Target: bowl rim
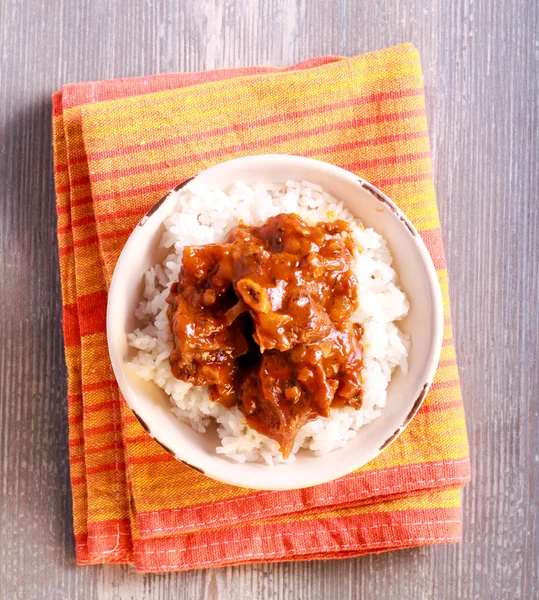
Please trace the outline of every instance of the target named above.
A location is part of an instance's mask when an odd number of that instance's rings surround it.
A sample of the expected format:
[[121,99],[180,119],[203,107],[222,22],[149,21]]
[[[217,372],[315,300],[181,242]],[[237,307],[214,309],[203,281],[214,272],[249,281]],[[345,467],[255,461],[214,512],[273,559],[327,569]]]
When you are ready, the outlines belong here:
[[287,485],[279,486],[249,485],[249,489],[264,490],[288,490],[305,488],[336,480],[369,463],[392,444],[408,426],[420,408],[432,384],[438,365],[442,346],[444,321],[443,301],[439,282],[432,258],[419,233],[404,212],[383,192],[362,177],[335,165],[307,157],[285,154],[255,154],[223,161],[215,164],[180,182],[155,203],[145,214],[134,228],[123,247],[114,269],[108,292],[106,320],[107,344],[111,365],[122,396],[141,425],[154,440],[167,452],[180,462],[197,471],[215,480],[235,486],[246,487],[245,482],[239,482],[237,478],[229,476],[226,469],[201,468],[190,463],[188,457],[180,456],[159,440],[158,434],[154,433],[134,407],[126,377],[123,371],[121,358],[115,349],[110,332],[112,328],[113,315],[111,310],[119,273],[132,250],[137,244],[144,225],[170,196],[203,174],[215,168],[242,162],[248,169],[249,163],[264,161],[283,161],[288,164],[295,161],[298,166],[307,162],[327,172],[359,185],[368,193],[394,213],[408,231],[421,257],[432,297],[433,323],[431,334],[430,354],[426,357],[426,365],[422,372],[424,384],[400,426],[375,450],[367,453],[367,458],[351,469],[347,467],[339,469],[337,464],[330,477],[325,476],[313,477],[312,481],[293,486]]

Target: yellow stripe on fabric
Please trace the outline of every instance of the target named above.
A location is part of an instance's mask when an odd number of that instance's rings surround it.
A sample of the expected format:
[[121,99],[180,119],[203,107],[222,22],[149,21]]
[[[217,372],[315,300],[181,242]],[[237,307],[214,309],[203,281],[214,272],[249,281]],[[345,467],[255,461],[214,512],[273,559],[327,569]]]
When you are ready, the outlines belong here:
[[[152,174],[146,170],[141,173],[133,173],[126,176],[120,176],[102,181],[92,183],[93,193],[97,195],[107,194],[145,187],[160,181],[167,181],[172,186],[181,180],[182,175],[178,175],[178,166],[172,166],[168,168],[160,168],[158,172]],[[367,164],[353,170],[369,181],[377,180],[382,173],[386,177],[397,177],[402,170],[403,165],[400,160],[396,164],[376,165],[371,167]],[[279,154],[305,154],[311,146],[311,140],[305,140],[306,143],[300,143],[295,140],[288,140],[278,144],[272,144],[270,151]],[[429,170],[431,163],[429,158],[412,158],[407,159],[410,164],[409,168],[416,170]],[[193,163],[188,163],[180,166],[185,175],[198,171]],[[381,160],[385,159],[389,160],[394,158],[393,147],[388,147],[387,155],[381,151],[378,156]],[[247,155],[244,150],[230,151],[226,159]],[[207,159],[208,164],[214,164],[222,160],[217,156]],[[158,192],[160,196],[164,195],[165,191]],[[80,235],[77,227],[76,235]],[[424,151],[429,150],[427,145]]]
[[[300,105],[306,97],[312,100],[320,100],[319,105],[327,103],[328,97],[338,93],[342,98],[354,94],[357,88],[376,84],[376,90],[383,90],[384,84],[390,89],[399,89],[398,81],[404,79],[410,87],[423,86],[419,61],[411,62],[407,56],[400,57],[393,65],[388,65],[383,55],[381,60],[370,60],[360,57],[333,64],[332,79],[324,78],[324,67],[292,72],[284,72],[265,75],[253,75],[235,79],[232,85],[227,82],[209,82],[199,87],[199,94],[196,98],[188,90],[186,95],[183,89],[173,90],[126,98],[111,112],[106,102],[83,106],[83,117],[91,115],[94,136],[101,138],[111,123],[124,135],[132,131],[138,133],[157,128],[164,122],[170,127],[181,125],[183,129],[196,119],[210,120],[221,115],[221,111],[235,110],[240,103],[242,116],[256,118],[275,105],[275,98],[279,98],[279,110],[288,104]],[[256,102],[252,102],[253,88],[265,80],[271,81],[271,87],[267,86],[266,95],[256,95]],[[140,111],[141,104],[145,106],[145,111]],[[178,103],[184,94],[183,102]]]
[[449,366],[442,366],[438,368],[437,376],[436,381],[440,382],[444,382],[455,381],[459,379],[458,367],[455,365],[451,365]]
[[455,348],[453,344],[449,344],[451,345],[443,346],[441,350],[440,361],[455,360],[456,360],[456,355]]
[[105,379],[109,379],[104,375],[112,375],[108,353],[108,348],[106,336],[106,332],[103,332],[82,336],[82,345],[84,356],[84,360],[93,366],[85,374],[84,381],[84,385],[90,385],[102,382]]
[[414,494],[382,502],[357,506],[334,510],[324,511],[301,515],[297,514],[274,518],[272,523],[281,522],[302,522],[311,521],[324,518],[334,518],[373,514],[384,512],[395,512],[411,510],[434,509],[444,509],[459,508],[461,504],[461,491],[459,487],[452,489]]
[[[361,168],[354,171],[369,182],[376,182],[378,178],[390,178],[397,177],[401,174],[403,169],[403,164],[398,163],[386,165],[382,167],[378,166],[369,168]],[[408,164],[404,165],[404,167],[409,169],[414,172],[429,171],[431,167],[431,158],[422,158],[413,160]],[[401,207],[405,213],[406,211],[406,204],[401,202]]]
[[442,405],[445,403],[452,403],[461,400],[461,390],[460,386],[456,386],[451,388],[433,389],[430,390],[425,399],[425,405]]
[[[142,513],[172,506],[177,507],[187,507],[203,503],[220,501],[245,496],[253,491],[220,484],[189,469],[173,462],[148,465],[136,465],[132,472],[136,477],[137,488],[136,493],[137,510]],[[181,489],[181,493],[177,492]]]
[[80,282],[80,289],[77,290],[78,296],[89,294],[104,290],[104,285],[102,276],[93,269],[95,262],[95,249],[90,246],[84,246],[76,249],[77,261],[77,270],[86,274],[84,280]]
[[448,283],[448,274],[447,269],[438,269],[437,272],[438,279],[440,286],[441,291],[444,310],[449,308],[450,300],[449,296]]
[[381,189],[406,213],[406,199],[418,195],[435,195],[434,185],[430,178],[419,181],[406,181],[394,183],[383,183],[382,185],[378,184]]
[[[417,98],[413,97],[333,110],[323,117],[323,122],[315,125],[311,116],[264,124],[244,130],[237,129],[182,142],[182,137],[200,134],[200,122],[193,123],[192,128],[186,127],[182,128],[182,136],[171,146],[142,150],[146,144],[162,140],[157,131],[153,137],[137,131],[127,138],[121,138],[119,149],[126,145],[134,145],[140,147],[142,151],[108,158],[95,159],[95,164],[99,166],[99,173],[106,173],[127,167],[135,169],[141,165],[156,164],[184,157],[194,157],[185,164],[196,164],[198,157],[227,148],[239,147],[237,152],[241,152],[240,145],[256,142],[260,153],[265,147],[267,152],[282,153],[291,152],[290,145],[298,153],[296,145],[300,146],[303,153],[309,152],[335,144],[379,137],[380,124],[368,121],[375,118],[388,119],[398,113],[418,108]],[[402,119],[387,120],[387,135],[394,133],[412,133],[426,130],[426,120],[424,116],[411,116],[404,126]],[[410,139],[410,143],[420,144],[424,150],[428,150],[428,137]],[[286,125],[286,140],[280,141],[276,138],[282,131],[284,121]],[[365,158],[375,150],[365,145],[362,149]],[[347,164],[353,159],[348,153],[343,155],[342,164]],[[160,171],[152,172],[152,178],[160,175]],[[332,124],[336,124],[334,131],[328,130]],[[100,189],[94,187],[95,193],[100,193]],[[359,128],[363,134],[358,138]],[[337,154],[331,161],[336,162]],[[390,143],[390,147],[395,147],[395,143]]]
[[404,204],[406,205],[405,212],[419,232],[430,229],[436,229],[440,227],[439,215],[436,206],[434,193],[414,198],[407,198]]

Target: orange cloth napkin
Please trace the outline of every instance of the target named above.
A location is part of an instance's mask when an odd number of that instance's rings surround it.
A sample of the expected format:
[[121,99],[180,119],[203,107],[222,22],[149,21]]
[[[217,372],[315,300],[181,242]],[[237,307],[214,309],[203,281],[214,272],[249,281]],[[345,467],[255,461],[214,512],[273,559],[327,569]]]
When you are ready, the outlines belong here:
[[[405,45],[353,58],[328,57],[311,60],[287,69],[261,67],[191,74],[178,74],[70,85],[53,97],[54,155],[66,357],[68,372],[69,439],[77,563],[132,562],[142,571],[165,571],[251,562],[343,557],[426,544],[459,541],[461,534],[460,488],[469,480],[468,446],[450,318],[447,275],[432,178],[420,59],[413,45]],[[362,469],[332,483],[291,492],[258,492],[217,483],[175,460],[147,435],[119,394],[108,357],[105,328],[107,290],[116,261],[129,234],[144,213],[174,185],[219,161],[255,153],[287,153],[314,157],[356,172],[390,195],[416,224],[434,260],[444,297],[445,327],[441,361],[431,391],[409,429],[385,452]]]

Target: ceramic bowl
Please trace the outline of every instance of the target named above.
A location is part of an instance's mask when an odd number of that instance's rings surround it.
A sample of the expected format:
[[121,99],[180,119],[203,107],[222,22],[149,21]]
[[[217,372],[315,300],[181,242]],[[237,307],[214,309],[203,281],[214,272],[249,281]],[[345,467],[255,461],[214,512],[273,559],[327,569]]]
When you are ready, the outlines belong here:
[[397,368],[388,387],[387,405],[378,419],[363,427],[345,447],[319,457],[301,449],[292,463],[272,466],[256,463],[237,463],[215,452],[219,439],[216,432],[198,433],[171,413],[168,395],[153,383],[143,381],[129,366],[128,362],[135,351],[128,346],[127,334],[136,328],[135,310],[141,298],[144,272],[164,258],[162,250],[158,248],[164,219],[176,210],[177,195],[170,193],[162,199],[144,216],[127,241],[116,266],[110,288],[107,311],[107,332],[110,357],[116,378],[123,396],[148,433],[174,457],[211,478],[233,485],[255,489],[281,490],[307,487],[333,480],[363,466],[387,448],[408,425],[418,410],[431,384],[439,359],[443,328],[443,307],[437,275],[428,251],[413,225],[388,197],[369,183],[347,171],[326,163],[302,157],[283,155],[258,155],[233,160],[216,165],[196,175],[196,180],[224,188],[239,179],[249,184],[257,182],[283,182],[289,179],[313,181],[338,199],[368,227],[372,227],[386,239],[394,260],[393,264],[410,304],[409,315],[398,325],[411,336],[411,350],[408,358],[409,370],[405,376]]

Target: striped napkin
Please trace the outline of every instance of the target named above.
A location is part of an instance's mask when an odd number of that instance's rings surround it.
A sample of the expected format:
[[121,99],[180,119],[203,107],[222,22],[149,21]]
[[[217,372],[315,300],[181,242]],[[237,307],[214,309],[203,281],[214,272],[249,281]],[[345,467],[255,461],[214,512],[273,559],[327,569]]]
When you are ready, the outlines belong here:
[[[323,57],[285,69],[265,67],[167,75],[68,85],[53,97],[53,129],[64,334],[68,379],[69,446],[77,563],[132,562],[141,571],[165,571],[253,562],[345,557],[413,546],[458,541],[461,535],[460,489],[469,479],[468,446],[450,318],[447,274],[432,178],[420,59],[413,45],[405,45],[353,58]],[[174,185],[219,161],[257,153],[286,153],[313,157],[351,170],[384,190],[411,218],[429,249],[436,266],[444,298],[445,326],[441,361],[430,393],[410,427],[387,451],[361,469],[334,482],[302,490],[283,492],[259,492],[215,482],[169,456],[145,431],[120,396],[108,357],[105,328],[107,291],[114,267],[125,241],[143,214]]]

